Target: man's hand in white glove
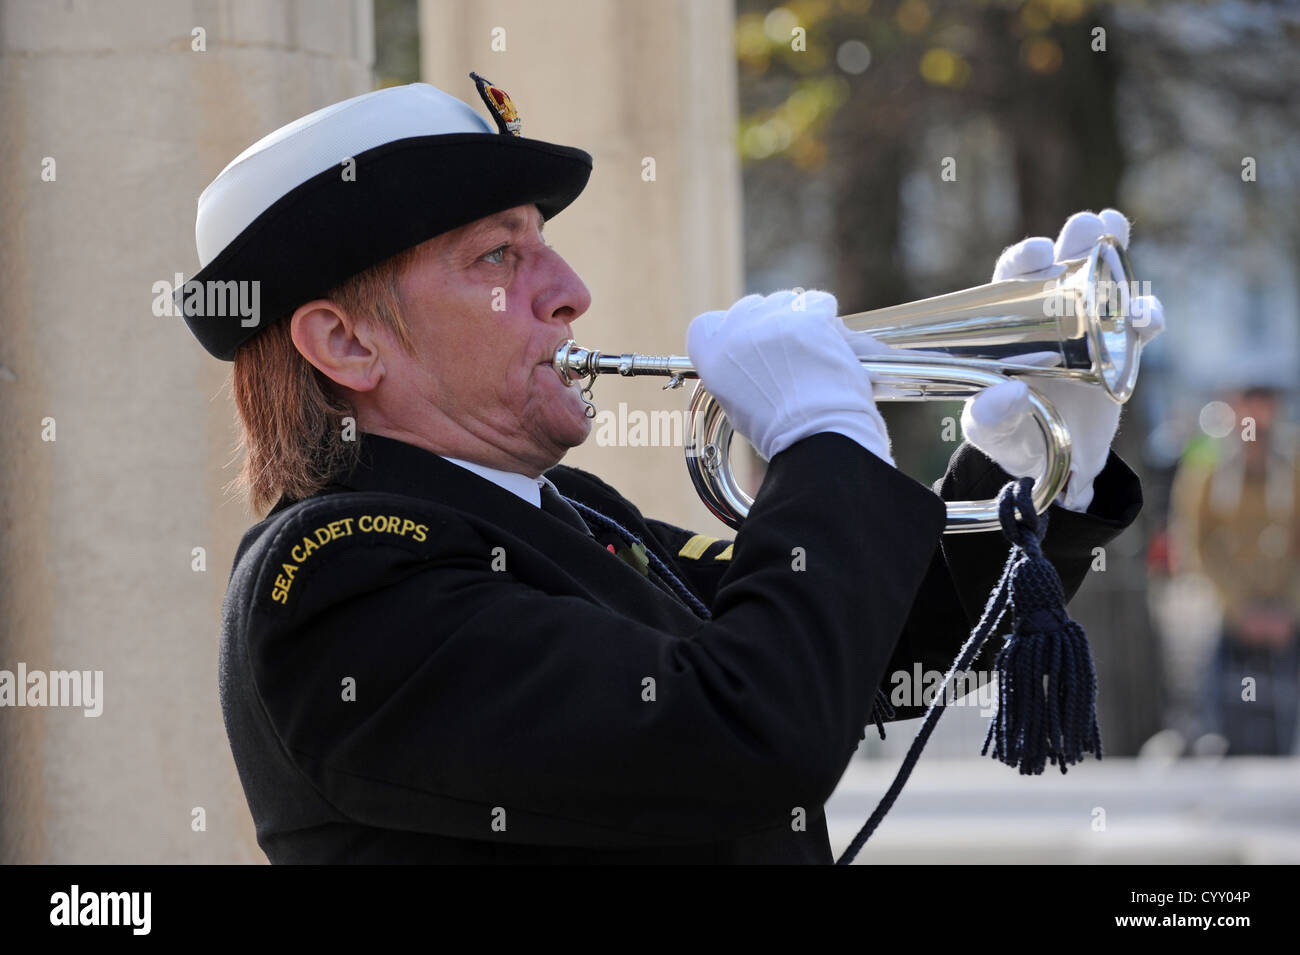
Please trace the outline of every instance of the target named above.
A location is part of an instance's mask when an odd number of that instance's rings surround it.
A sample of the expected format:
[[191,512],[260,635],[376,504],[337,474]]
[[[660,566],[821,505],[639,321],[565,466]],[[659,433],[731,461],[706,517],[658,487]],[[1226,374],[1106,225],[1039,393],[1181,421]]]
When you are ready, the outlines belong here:
[[[1066,380],[1034,379],[1034,387],[1051,402],[1062,415],[1071,435],[1073,447],[1069,482],[1057,501],[1067,509],[1084,512],[1092,501],[1094,479],[1104,467],[1120,416],[1120,407],[1096,387]],[[1018,379],[986,389],[965,402],[962,417],[963,436],[1014,477],[1041,475],[1045,461],[1045,446],[1029,411],[1026,384]],[[1103,234],[1113,234],[1127,250],[1130,232],[1128,220],[1116,210],[1107,209],[1098,214],[1079,212],[1068,219],[1055,243],[1045,237],[1029,238],[1006,249],[998,260],[992,280],[1053,278],[1063,271],[1062,261],[1083,256]],[[1129,311],[1144,344],[1164,330],[1163,306],[1154,295],[1132,298]],[[1055,364],[1060,359],[1053,354],[1017,359],[1023,363]]]
[[893,466],[886,424],[875,405],[872,382],[846,339],[834,296],[821,291],[797,292],[786,290],[765,297],[750,294],[725,311],[707,312],[693,319],[687,333],[687,350],[704,386],[719,400],[735,430],[748,439],[767,461],[806,436],[828,431],[845,435]]

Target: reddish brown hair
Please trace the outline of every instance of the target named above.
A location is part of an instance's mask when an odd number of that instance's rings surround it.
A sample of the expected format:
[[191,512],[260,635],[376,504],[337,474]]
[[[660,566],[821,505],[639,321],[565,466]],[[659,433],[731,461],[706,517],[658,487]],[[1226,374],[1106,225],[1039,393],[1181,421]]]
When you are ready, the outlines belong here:
[[[274,323],[243,345],[235,354],[231,386],[241,428],[240,447],[245,456],[233,487],[245,494],[258,513],[268,509],[284,496],[297,500],[319,493],[334,475],[355,465],[360,442],[344,439],[345,417],[354,418],[352,430],[357,436],[354,409],[334,384],[301,355],[291,337],[291,322],[287,319]],[[416,246],[382,262],[329,291],[325,296],[354,318],[372,320],[391,331],[409,353],[414,349],[400,306],[397,281],[416,254]]]

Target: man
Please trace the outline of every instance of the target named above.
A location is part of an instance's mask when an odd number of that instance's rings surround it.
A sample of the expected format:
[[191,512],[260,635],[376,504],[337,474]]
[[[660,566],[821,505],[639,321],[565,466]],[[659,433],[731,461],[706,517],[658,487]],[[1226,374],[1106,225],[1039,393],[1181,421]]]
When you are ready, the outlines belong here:
[[[262,312],[258,325],[194,313],[186,323],[214,356],[234,361],[233,386],[247,448],[243,482],[255,506],[275,505],[239,546],[225,606],[220,681],[226,726],[262,848],[273,862],[831,862],[823,807],[863,735],[877,691],[892,670],[947,666],[977,615],[1007,552],[999,534],[940,539],[946,512],[939,496],[894,469],[884,422],[856,354],[880,346],[843,328],[829,294],[753,296],[692,322],[688,346],[704,381],[771,467],[735,542],[718,541],[649,518],[596,476],[557,464],[590,430],[581,396],[549,364],[591,302],[585,285],[543,238],[543,225],[580,194],[591,166],[587,153],[519,137],[518,116],[505,93],[476,78],[497,130],[458,100],[422,84],[372,93],[316,112],[266,137],[224,170],[199,200],[197,282],[259,281]],[[1141,505],[1139,483],[1102,436],[1071,477],[1075,511],[1054,504],[1045,548],[1074,594],[1095,548],[1129,525]],[[989,448],[1017,449],[1024,423],[1023,386],[1011,382],[967,408]],[[993,496],[1009,474],[965,444],[939,488],[945,498]],[[1033,239],[1008,251],[999,269],[1029,273],[1053,269],[1053,243]],[[1075,244],[1128,224],[1111,212],[1066,228]],[[1071,428],[1105,431],[1084,408]]]
[[1191,446],[1180,463],[1171,498],[1172,523],[1180,562],[1208,578],[1222,607],[1222,623],[1205,680],[1200,730],[1224,737],[1230,755],[1288,755],[1296,750],[1297,717],[1300,713],[1300,437],[1283,415],[1288,375],[1256,368],[1245,384],[1229,392],[1234,419],[1229,433],[1216,442],[1208,438]]

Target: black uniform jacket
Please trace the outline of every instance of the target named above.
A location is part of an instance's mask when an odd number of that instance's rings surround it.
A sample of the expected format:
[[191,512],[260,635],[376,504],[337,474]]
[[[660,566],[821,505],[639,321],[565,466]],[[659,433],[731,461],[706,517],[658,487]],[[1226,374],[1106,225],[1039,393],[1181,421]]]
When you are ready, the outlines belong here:
[[[246,534],[238,551],[225,603],[219,677],[224,719],[261,848],[275,863],[396,862],[832,862],[823,808],[865,732],[877,688],[899,669],[947,669],[982,609],[1010,547],[999,532],[943,536],[945,509],[938,495],[841,435],[825,432],[806,439],[774,457],[750,514],[732,545],[649,519],[595,475],[561,465],[547,474],[566,496],[592,506],[640,536],[712,610],[711,622],[574,526],[439,456],[391,439],[365,435],[361,466],[319,496],[281,504]],[[1112,452],[1086,516],[1051,506],[1045,549],[1073,596],[1094,554],[1133,520],[1142,503],[1135,474]],[[978,450],[963,444],[937,488],[945,499],[993,496],[1009,477]]]

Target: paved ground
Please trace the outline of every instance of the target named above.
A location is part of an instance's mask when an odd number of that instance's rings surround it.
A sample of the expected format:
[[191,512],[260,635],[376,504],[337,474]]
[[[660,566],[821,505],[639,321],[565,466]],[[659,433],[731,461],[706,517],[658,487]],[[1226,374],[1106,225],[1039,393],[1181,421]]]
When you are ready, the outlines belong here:
[[[1300,863],[1300,758],[1186,759],[1167,763],[1109,758],[1074,767],[1063,777],[1055,767],[1042,777],[1021,777],[1016,771],[990,759],[929,759],[924,755],[898,801],[859,856],[859,863],[1019,863],[1124,864],[1161,863]],[[826,808],[831,840],[837,857],[860,827],[892,780],[900,760],[893,757],[871,760],[856,758]]]

